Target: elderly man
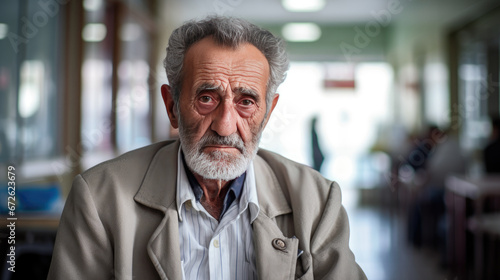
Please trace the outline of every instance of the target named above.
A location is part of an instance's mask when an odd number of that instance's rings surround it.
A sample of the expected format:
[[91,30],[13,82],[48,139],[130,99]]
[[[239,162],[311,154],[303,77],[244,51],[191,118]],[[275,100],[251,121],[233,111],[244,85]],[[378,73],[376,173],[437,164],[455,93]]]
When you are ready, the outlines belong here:
[[312,279],[365,279],[364,273],[356,263],[348,246],[349,228],[346,213],[341,204],[341,195],[338,185],[325,179],[314,170],[258,148],[260,136],[278,101],[277,87],[283,81],[288,64],[282,41],[271,34],[243,20],[223,17],[211,17],[204,20],[188,22],[173,32],[169,41],[165,66],[170,85],[162,85],[161,92],[172,127],[179,129],[180,140],[155,144],[126,154],[97,166],[76,177],[62,216],[48,279]]

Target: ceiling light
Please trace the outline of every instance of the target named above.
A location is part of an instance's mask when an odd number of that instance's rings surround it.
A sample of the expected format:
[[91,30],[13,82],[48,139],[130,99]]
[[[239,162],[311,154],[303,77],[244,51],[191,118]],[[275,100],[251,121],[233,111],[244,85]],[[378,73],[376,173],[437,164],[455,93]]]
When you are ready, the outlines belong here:
[[107,30],[105,25],[100,23],[89,23],[83,28],[82,35],[84,41],[91,42],[99,42],[103,40],[106,36]]
[[282,0],[282,4],[285,9],[292,12],[312,12],[322,10],[325,5],[325,0],[305,0],[307,1],[301,0]]
[[296,42],[308,42],[317,41],[321,36],[321,30],[319,26],[314,23],[289,23],[284,25],[282,29],[282,34],[287,41]]

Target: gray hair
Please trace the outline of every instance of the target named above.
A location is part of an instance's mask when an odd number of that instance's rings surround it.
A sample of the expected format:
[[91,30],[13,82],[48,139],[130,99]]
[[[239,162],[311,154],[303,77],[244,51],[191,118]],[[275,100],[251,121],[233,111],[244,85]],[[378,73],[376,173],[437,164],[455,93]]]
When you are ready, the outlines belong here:
[[183,76],[183,67],[184,57],[190,46],[208,36],[213,36],[215,42],[223,46],[235,48],[244,43],[250,43],[262,52],[269,64],[270,74],[267,84],[266,97],[266,116],[270,108],[272,100],[279,85],[284,81],[289,65],[284,43],[282,39],[275,36],[270,32],[259,27],[245,20],[236,18],[217,16],[212,16],[199,21],[192,20],[175,29],[169,39],[166,58],[164,60],[164,65],[169,82],[172,89],[173,98],[178,107]]

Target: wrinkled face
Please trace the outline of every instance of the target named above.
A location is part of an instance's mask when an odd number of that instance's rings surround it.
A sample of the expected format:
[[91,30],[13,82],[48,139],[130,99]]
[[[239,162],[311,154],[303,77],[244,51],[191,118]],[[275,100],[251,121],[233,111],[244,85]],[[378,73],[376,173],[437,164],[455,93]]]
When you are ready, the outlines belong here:
[[[279,98],[276,94],[266,119],[266,87],[269,76],[269,67],[265,56],[253,45],[246,43],[235,49],[218,45],[208,36],[193,45],[187,51],[184,62],[183,81],[179,102],[179,112],[174,108],[173,101],[165,101],[172,125],[179,128],[180,139],[186,162],[191,170],[207,179],[231,180],[242,174],[247,168],[256,153],[261,133]],[[169,91],[168,86],[163,86],[162,91],[163,97],[169,99],[163,91]]]

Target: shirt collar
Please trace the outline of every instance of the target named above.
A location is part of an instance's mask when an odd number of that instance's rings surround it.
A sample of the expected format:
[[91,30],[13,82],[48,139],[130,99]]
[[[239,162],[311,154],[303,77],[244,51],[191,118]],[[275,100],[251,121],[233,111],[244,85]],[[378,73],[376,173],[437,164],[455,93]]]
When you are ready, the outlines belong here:
[[259,213],[260,209],[258,199],[256,183],[256,179],[254,171],[254,166],[253,161],[247,170],[247,174],[245,182],[245,186],[242,191],[243,192],[240,199],[240,207],[246,205],[247,205],[250,211],[250,218],[251,224],[256,219]]
[[[226,211],[231,205],[235,201],[239,201],[243,186],[245,182],[246,172],[243,173],[243,174],[232,181],[228,187],[230,187],[224,199],[222,212],[221,213],[221,218]],[[197,180],[194,175],[188,167],[185,161],[183,152],[181,150],[182,163],[190,185],[192,189],[196,202],[200,202],[201,198],[203,197],[204,193],[202,188]]]

